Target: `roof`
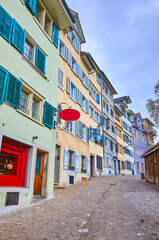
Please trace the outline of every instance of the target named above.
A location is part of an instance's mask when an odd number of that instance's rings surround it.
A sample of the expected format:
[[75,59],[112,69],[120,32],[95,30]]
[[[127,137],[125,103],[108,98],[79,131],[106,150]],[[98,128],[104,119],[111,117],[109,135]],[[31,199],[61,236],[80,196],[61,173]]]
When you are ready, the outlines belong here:
[[152,126],[156,126],[150,121],[151,120],[147,118],[143,118],[143,122],[145,120],[146,121]]
[[142,155],[140,156],[143,158],[156,151],[159,150],[159,142],[156,144],[147,151]]
[[86,42],[84,34],[82,28],[79,18],[78,13],[74,11],[71,9],[70,10],[70,11],[74,19],[74,22],[76,26],[79,36],[81,40],[81,43],[85,43]]
[[111,89],[113,94],[117,94],[117,93],[112,84],[111,84],[109,80],[103,71],[101,71],[101,72],[103,76],[106,80],[108,84]]
[[124,97],[115,98],[114,101],[116,104],[117,102],[120,103],[120,102],[123,103],[121,102],[126,101],[127,105],[128,104],[132,103],[130,96],[122,96]]

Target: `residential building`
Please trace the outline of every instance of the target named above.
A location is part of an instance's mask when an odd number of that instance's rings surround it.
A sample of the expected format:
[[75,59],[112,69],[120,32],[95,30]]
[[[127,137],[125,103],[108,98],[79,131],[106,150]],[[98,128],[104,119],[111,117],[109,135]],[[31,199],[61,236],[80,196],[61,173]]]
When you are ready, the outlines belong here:
[[0,164],[0,202],[1,212],[6,211],[17,205],[27,205],[31,203],[33,199],[33,195],[38,195],[43,198],[51,198],[53,195],[53,187],[54,167],[55,151],[56,133],[53,128],[54,116],[54,111],[57,104],[58,74],[58,64],[59,50],[58,48],[59,30],[67,30],[72,24],[71,14],[64,0],[60,1],[43,0],[33,1],[13,0],[15,1],[0,0],[0,92]]
[[116,146],[117,154],[118,168],[117,173],[120,174],[125,174],[125,163],[124,150],[123,133],[123,128],[121,124],[121,116],[123,116],[123,113],[115,106],[114,105],[115,115],[115,127],[117,147]]
[[137,175],[142,174],[140,173],[145,173],[145,168],[144,159],[140,157],[148,150],[147,134],[149,133],[143,128],[143,121],[142,117],[140,113],[136,113],[135,115],[134,113],[134,122],[132,122],[133,131],[134,135],[134,153],[135,167],[135,171]]
[[123,115],[121,117],[121,124],[123,128],[123,136],[124,148],[125,166],[125,174],[134,174],[134,160],[133,141],[133,134],[131,121],[132,123],[134,120],[134,113],[130,110],[128,108],[128,104],[130,104],[132,102],[129,96],[123,96],[125,97],[121,97],[114,99],[114,103],[117,108],[121,111]]
[[148,145],[148,149],[150,149],[153,145],[154,147],[154,140],[157,136],[157,132],[154,128],[155,125],[150,121],[151,120],[147,118],[143,118],[143,128],[148,132],[147,137]]
[[[85,38],[81,26],[79,18],[77,13],[71,10],[72,15],[74,20],[74,25],[70,28],[68,34],[65,30],[60,32],[59,68],[58,89],[58,102],[59,106],[57,108],[58,111],[57,116],[58,127],[57,128],[56,148],[55,167],[55,183],[61,186],[65,186],[79,182],[88,180],[90,176],[90,150],[89,143],[90,145],[89,132],[90,121],[89,112],[89,74],[88,69],[83,62],[80,54],[81,48],[81,44],[85,43]],[[59,112],[63,109],[69,108],[67,107],[72,107],[80,112],[80,119],[75,121],[70,122],[62,120],[59,116]]]
[[158,186],[159,186],[159,170],[158,172],[159,166],[159,143],[158,143],[153,146],[141,156],[145,161],[145,180],[150,183],[152,183]]
[[93,58],[90,53],[82,52],[81,51],[81,56],[82,60],[87,67],[89,76],[89,114],[90,144],[90,175],[93,177],[105,175],[103,170],[104,168],[103,149],[103,143],[102,126],[101,97],[101,72],[97,64]]
[[102,83],[101,92],[102,109],[103,123],[103,128],[104,148],[104,175],[117,173],[118,165],[117,167],[117,162],[116,143],[115,122],[115,118],[114,103],[113,95],[117,94],[116,90],[114,88],[104,73],[103,71],[102,73],[102,80],[101,85]]

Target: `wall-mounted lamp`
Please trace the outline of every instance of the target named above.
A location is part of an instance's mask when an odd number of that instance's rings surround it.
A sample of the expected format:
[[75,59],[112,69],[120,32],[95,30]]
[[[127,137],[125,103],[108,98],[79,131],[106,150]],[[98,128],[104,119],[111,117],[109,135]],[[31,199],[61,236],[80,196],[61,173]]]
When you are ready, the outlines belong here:
[[39,139],[38,138],[38,136],[33,136],[33,140]]

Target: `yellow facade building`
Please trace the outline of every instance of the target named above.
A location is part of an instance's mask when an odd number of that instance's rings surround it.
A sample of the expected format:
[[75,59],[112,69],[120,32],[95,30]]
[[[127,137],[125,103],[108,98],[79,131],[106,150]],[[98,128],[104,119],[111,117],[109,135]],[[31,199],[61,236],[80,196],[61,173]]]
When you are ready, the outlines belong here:
[[145,129],[148,133],[147,135],[148,149],[150,149],[153,145],[154,147],[154,140],[157,136],[157,132],[154,128],[155,125],[147,118],[144,118],[143,121],[143,125],[144,131]]
[[115,123],[116,135],[117,147],[117,151],[118,167],[118,174],[125,174],[125,162],[124,151],[123,134],[123,130],[121,122],[121,116],[123,115],[121,111],[115,106],[114,108],[115,110]]

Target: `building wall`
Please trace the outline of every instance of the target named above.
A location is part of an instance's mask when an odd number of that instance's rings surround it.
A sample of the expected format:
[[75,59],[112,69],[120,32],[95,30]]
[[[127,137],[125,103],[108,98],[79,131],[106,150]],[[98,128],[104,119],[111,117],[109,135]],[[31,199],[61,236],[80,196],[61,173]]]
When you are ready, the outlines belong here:
[[[25,60],[22,54],[12,45],[6,41],[0,35],[0,61],[2,66],[14,75],[14,76],[27,84],[45,100],[55,107],[57,104],[57,91],[58,69],[58,48],[55,47],[46,36],[39,26],[38,26],[31,13],[23,3],[19,0],[13,1],[0,1],[0,3],[3,7],[21,26],[41,48],[48,56],[46,63],[46,75],[41,73]],[[33,150],[31,157],[32,164],[30,169],[31,171],[31,180],[29,188],[10,188],[0,187],[0,206],[4,206],[4,200],[7,192],[14,191],[20,191],[19,204],[29,204],[32,200],[35,168],[36,154],[37,149],[40,149],[48,154],[46,170],[47,171],[46,190],[45,197],[49,197],[53,196],[53,184],[54,162],[56,134],[55,130],[47,128],[43,123],[34,120],[13,107],[11,105],[4,101],[3,105],[0,105],[0,130],[2,136],[8,136],[19,142],[26,142]],[[38,139],[33,141],[33,136],[38,136]]]

